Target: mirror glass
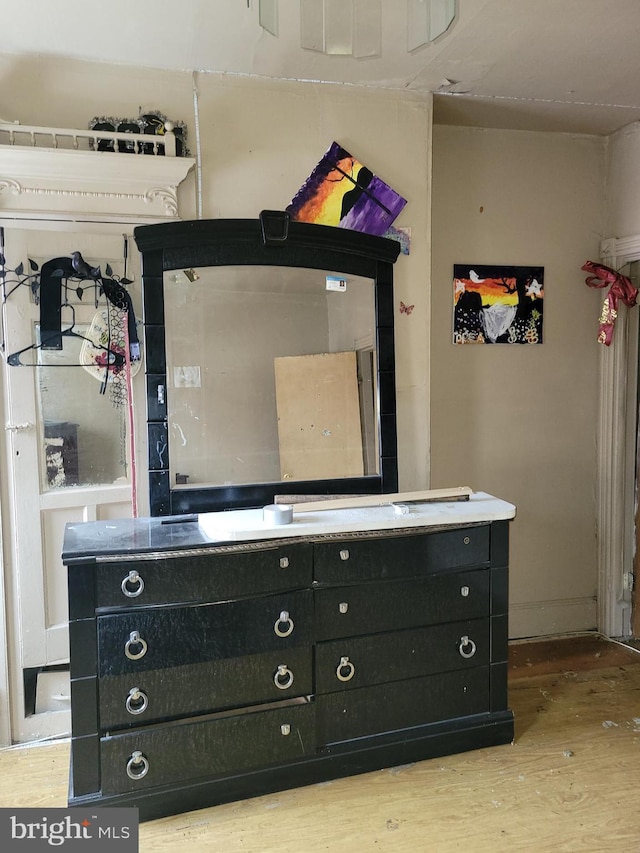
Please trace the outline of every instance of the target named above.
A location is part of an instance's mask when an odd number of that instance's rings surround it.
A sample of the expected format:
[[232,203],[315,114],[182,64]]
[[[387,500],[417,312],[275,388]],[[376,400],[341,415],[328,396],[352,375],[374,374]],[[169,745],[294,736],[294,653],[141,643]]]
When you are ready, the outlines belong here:
[[[107,383],[106,387],[101,386],[99,371],[90,371],[79,367],[83,338],[75,336],[62,337],[62,350],[37,349],[36,394],[42,432],[40,446],[41,491],[74,486],[88,486],[129,481],[126,389],[124,372],[116,379]],[[77,324],[73,329],[80,334],[90,334],[89,326]]]
[[167,384],[167,409],[169,474],[172,489],[305,480],[336,479],[380,474],[376,377],[377,373],[375,299],[374,280],[355,275],[294,267],[231,265],[166,271],[163,275]]

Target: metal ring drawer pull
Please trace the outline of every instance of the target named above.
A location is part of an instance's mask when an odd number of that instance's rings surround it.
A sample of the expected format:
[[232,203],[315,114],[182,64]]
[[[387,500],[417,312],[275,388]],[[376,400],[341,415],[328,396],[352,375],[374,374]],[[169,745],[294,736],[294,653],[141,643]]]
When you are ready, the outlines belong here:
[[149,763],[147,759],[141,751],[134,751],[131,755],[127,763],[126,768],[127,775],[134,780],[138,780],[143,778],[147,775],[149,768]]
[[137,687],[135,687],[130,690],[125,703],[127,712],[134,715],[142,714],[147,709],[149,701],[147,695]]
[[278,689],[285,690],[292,686],[294,680],[294,676],[290,669],[285,665],[279,665],[274,676],[274,681],[275,685]]
[[342,682],[347,682],[351,680],[355,673],[355,668],[353,664],[346,655],[340,658],[340,662],[336,670],[336,677]]
[[121,588],[124,595],[132,598],[137,597],[144,591],[144,581],[137,571],[133,570],[122,580]]
[[[129,638],[125,644],[125,654],[128,659],[133,660],[137,660],[141,658],[146,654],[148,646],[145,640],[141,638],[138,631],[134,631],[130,633]],[[140,648],[137,652],[132,649],[137,646]]]
[[[288,611],[282,611],[279,616],[274,625],[274,631],[277,636],[282,637],[287,637],[294,631],[294,624],[292,619],[291,619]],[[284,630],[281,626],[285,626]]]
[[470,658],[474,656],[477,648],[475,642],[467,636],[462,636],[460,639],[459,648],[459,652],[462,657],[466,659]]

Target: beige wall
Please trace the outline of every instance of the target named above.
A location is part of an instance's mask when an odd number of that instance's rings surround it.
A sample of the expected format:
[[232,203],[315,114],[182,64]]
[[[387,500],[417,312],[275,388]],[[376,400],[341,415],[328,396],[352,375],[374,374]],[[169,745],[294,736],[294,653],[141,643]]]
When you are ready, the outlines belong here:
[[614,237],[621,238],[640,234],[640,122],[636,122],[615,133],[608,139],[606,160],[607,168],[606,197],[606,229],[605,238]]
[[[512,527],[510,635],[514,637],[588,629],[595,626],[596,561],[595,522],[596,445],[598,347],[596,340],[600,296],[586,287],[579,267],[588,259],[597,259],[603,230],[604,142],[595,137],[435,126],[433,138],[433,226],[431,372],[431,486],[467,485],[490,492],[516,504],[519,512]],[[544,344],[540,345],[453,345],[452,340],[452,265],[456,263],[543,265],[545,270]]]

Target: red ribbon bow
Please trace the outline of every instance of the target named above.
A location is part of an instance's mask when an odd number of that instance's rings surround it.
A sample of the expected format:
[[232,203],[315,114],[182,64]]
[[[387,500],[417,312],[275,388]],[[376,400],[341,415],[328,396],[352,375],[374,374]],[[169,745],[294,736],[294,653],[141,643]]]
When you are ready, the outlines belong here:
[[615,321],[618,315],[618,301],[620,300],[628,307],[634,307],[638,296],[638,289],[634,287],[629,278],[606,266],[589,261],[588,260],[580,269],[591,274],[586,279],[586,283],[589,287],[601,289],[610,286],[609,292],[605,298],[599,322],[598,342],[602,343],[608,347],[611,343]]

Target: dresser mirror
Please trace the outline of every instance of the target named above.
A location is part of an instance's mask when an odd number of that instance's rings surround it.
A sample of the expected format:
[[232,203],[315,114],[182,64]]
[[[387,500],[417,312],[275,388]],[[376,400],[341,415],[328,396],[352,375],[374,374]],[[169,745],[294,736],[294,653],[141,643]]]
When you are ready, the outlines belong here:
[[380,493],[397,490],[392,271],[400,246],[394,241],[336,228],[285,221],[285,233],[270,241],[262,220],[203,220],[136,228],[135,238],[142,254],[147,390],[150,505],[152,516],[266,505],[280,495]]

